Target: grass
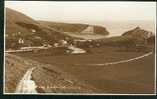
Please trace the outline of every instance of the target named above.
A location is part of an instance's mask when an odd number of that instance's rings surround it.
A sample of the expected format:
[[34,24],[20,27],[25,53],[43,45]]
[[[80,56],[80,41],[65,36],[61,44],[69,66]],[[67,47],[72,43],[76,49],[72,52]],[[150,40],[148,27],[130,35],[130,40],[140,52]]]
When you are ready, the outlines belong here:
[[[51,55],[53,54],[47,55],[42,54],[34,53],[19,53],[15,54],[18,55],[32,59],[38,61],[42,63],[55,65],[58,68],[74,76],[79,80],[84,82],[88,85],[92,86],[95,88],[100,90],[100,94],[105,92],[110,93],[153,93],[154,89],[153,90],[154,84],[153,85],[154,79],[154,65],[155,67],[154,60],[154,55],[135,61],[116,65],[112,65],[107,67],[91,66],[85,64],[98,63],[103,63],[116,61],[133,58],[144,54],[146,52],[129,52],[123,51],[125,52],[120,52],[116,51],[120,48],[116,47],[102,47],[100,48],[92,48],[90,53],[75,55],[63,55],[65,54],[59,55]],[[51,53],[48,50],[47,53]],[[79,65],[74,65],[76,64],[81,64]]]

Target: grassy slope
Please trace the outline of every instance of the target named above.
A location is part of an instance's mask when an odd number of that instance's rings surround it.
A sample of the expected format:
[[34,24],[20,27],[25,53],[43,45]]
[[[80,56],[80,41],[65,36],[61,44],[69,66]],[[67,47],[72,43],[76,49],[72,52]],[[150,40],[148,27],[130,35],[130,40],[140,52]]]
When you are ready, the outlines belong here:
[[13,55],[6,54],[5,59],[5,92],[14,92],[19,81],[20,81],[24,74],[27,70],[29,68],[33,66],[30,64],[28,66],[28,62],[26,62],[22,59],[19,57],[17,57]]
[[[35,53],[37,54],[27,53],[17,54],[21,56],[30,58],[34,60],[36,60],[42,63],[49,64],[53,64],[64,71],[65,71],[76,77],[81,81],[83,81],[88,85],[90,85],[102,91],[99,92],[103,93],[105,92],[112,93],[152,93],[154,89],[154,84],[153,86],[154,80],[154,55],[149,56],[139,60],[121,64],[108,66],[107,67],[91,66],[85,64],[98,63],[103,63],[116,61],[128,59],[136,57],[144,54],[144,52],[118,52],[119,48],[117,47],[109,47],[105,46],[107,47],[95,48],[91,49],[92,53],[76,55],[55,55],[49,54],[51,55],[46,55]],[[76,65],[76,64],[80,64],[81,65]],[[40,57],[42,58],[37,58]]]
[[[86,35],[77,36],[73,35],[68,35],[70,34],[62,33],[67,31],[70,32],[79,32],[86,28],[89,25],[83,24],[73,24],[61,23],[57,23],[42,21],[37,21],[21,13],[8,8],[6,8],[6,44],[6,48],[17,48],[20,46],[30,46],[28,45],[36,46],[44,44],[42,43],[47,43],[52,44],[57,41],[61,39],[69,38],[69,40],[75,39],[82,38],[86,37]],[[98,26],[94,26],[97,34],[99,39],[99,37],[101,38],[100,34],[107,35],[108,33],[108,32],[104,27]],[[25,44],[18,44],[18,40],[19,38],[23,38],[25,42]],[[60,28],[62,28],[63,32],[56,31]],[[36,31],[34,34],[31,29],[35,29]],[[95,34],[94,36],[88,38],[92,38],[96,36]],[[20,35],[19,33],[20,31]]]
[[[25,46],[32,45],[42,45],[44,42],[52,44],[57,41],[61,39],[65,39],[67,36],[69,39],[73,39],[76,37],[71,37],[67,35],[57,31],[53,30],[53,29],[43,25],[39,23],[35,20],[19,12],[12,10],[8,8],[6,10],[7,19],[6,20],[6,47],[13,47],[13,48],[18,45],[18,40],[19,38],[23,38],[25,41]],[[34,33],[30,30],[34,29],[37,31]],[[18,32],[21,32],[19,35]],[[38,39],[35,37],[39,37]]]
[[61,93],[69,93],[74,92],[72,93],[78,92],[76,93],[84,92],[84,93],[88,92],[92,92],[97,89],[95,89],[89,86],[84,84],[82,81],[78,81],[76,78],[76,77],[70,75],[53,65],[38,63],[40,62],[33,61],[30,59],[19,57],[15,55],[7,54],[6,55],[6,62],[5,69],[6,67],[5,78],[5,92],[8,93],[14,93],[15,89],[16,89],[17,85],[22,78],[23,76],[29,68],[36,67],[32,74],[32,78],[35,82],[37,85],[37,91],[40,92],[47,92],[56,93],[54,92]]
[[[59,30],[65,32],[70,32],[74,34],[79,34],[79,32],[80,32],[87,28],[88,25],[89,27],[89,24],[78,24],[72,23],[74,24],[70,23],[72,24],[68,23],[64,23],[54,22],[41,21],[37,21],[40,22],[42,24],[49,26],[52,28],[57,29],[55,30]],[[109,33],[106,28],[101,26],[93,25],[94,26],[94,30],[95,34],[108,35]]]

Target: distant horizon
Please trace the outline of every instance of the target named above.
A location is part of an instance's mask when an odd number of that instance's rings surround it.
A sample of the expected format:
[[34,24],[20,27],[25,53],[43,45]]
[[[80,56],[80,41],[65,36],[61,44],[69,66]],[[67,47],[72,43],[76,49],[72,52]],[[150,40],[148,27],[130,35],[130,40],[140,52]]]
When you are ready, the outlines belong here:
[[108,22],[116,22],[114,23],[119,22],[136,22],[134,21],[138,22],[136,21],[141,22],[146,22],[144,21],[148,22],[152,22],[157,23],[153,20],[111,20],[99,21],[101,20],[97,21],[99,20],[96,21],[92,20],[88,21],[84,21],[80,20],[80,22],[69,22],[68,20],[68,22],[61,20],[38,20],[34,18],[33,18],[30,16],[29,16],[26,14],[22,12],[18,11],[15,9],[7,7],[4,8],[8,8],[21,13],[37,21],[45,21],[50,22],[63,23],[76,24],[89,24],[93,23],[93,25],[97,23]]
[[[19,11],[13,8],[7,7],[4,8],[9,8],[10,9],[21,13],[35,20],[40,21],[46,21],[53,22],[66,23],[79,23],[77,24],[82,23],[81,21],[83,20],[80,20],[80,22],[67,22],[63,20],[42,20],[33,18],[25,13],[21,11]],[[155,22],[154,20],[105,20],[104,22],[121,22],[134,21],[144,21],[142,22],[146,21],[150,21]],[[97,21],[91,20],[88,21],[91,22],[103,22],[101,20],[95,20]],[[86,22],[87,22],[87,21],[86,20]]]
[[72,1],[67,2],[43,1],[5,1],[5,7],[12,9],[27,15],[28,16],[36,20],[52,21],[56,22],[75,23],[97,22],[103,22],[112,21],[116,22],[121,21],[155,21],[156,19],[156,6],[155,2],[70,2]]
[[130,29],[132,29],[138,26],[142,28],[143,29],[149,30],[150,31],[156,34],[155,27],[156,29],[155,24],[156,22],[152,20],[115,20],[99,21],[94,21],[96,20],[90,21],[86,21],[72,22],[68,21],[68,22],[60,20],[56,21],[58,20],[38,20],[22,12],[15,10],[17,9],[11,9],[13,8],[5,7],[21,13],[37,21],[43,21],[52,22],[61,23],[76,24],[84,24],[93,25],[97,25],[102,26],[107,28],[111,34],[110,35],[116,36],[120,35],[126,31]]

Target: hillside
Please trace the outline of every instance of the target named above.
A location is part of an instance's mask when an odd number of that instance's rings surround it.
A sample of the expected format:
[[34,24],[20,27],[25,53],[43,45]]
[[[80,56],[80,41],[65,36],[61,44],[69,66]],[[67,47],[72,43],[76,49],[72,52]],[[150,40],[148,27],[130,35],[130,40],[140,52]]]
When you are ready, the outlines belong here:
[[139,28],[141,27],[137,27],[133,29],[126,32],[121,35],[124,36],[129,36],[134,38],[138,40],[142,40],[147,39],[153,36],[153,33],[149,31]]
[[[37,46],[45,44],[43,43],[53,44],[53,43],[58,41],[62,39],[68,38],[68,40],[71,40],[75,38],[67,35],[60,32],[56,31],[53,29],[45,26],[39,23],[35,20],[21,13],[8,8],[6,8],[6,36],[6,48],[18,48],[20,46]],[[21,44],[19,44],[19,42],[21,39]]]
[[[64,39],[65,40],[69,42],[73,41],[75,39],[87,39],[85,38],[92,39],[103,38],[107,35],[110,33],[106,30],[106,28],[99,26],[93,26],[94,28],[94,33],[89,35],[83,34],[80,35],[79,33],[85,29],[90,25],[84,24],[75,24],[63,23],[59,23],[43,21],[38,21],[33,19],[26,15],[16,11],[9,8],[6,8],[6,31],[5,35],[6,41],[6,49],[17,49],[22,46],[40,46],[44,44],[48,44],[53,45],[54,43]],[[92,26],[91,24],[90,26]],[[79,37],[78,35],[79,34]]]
[[143,29],[139,27],[137,27],[135,28],[125,32],[120,36],[115,36],[107,38],[102,40],[104,44],[109,45],[123,47],[132,48],[130,49],[135,49],[139,46],[142,48],[140,49],[144,49],[142,50],[147,49],[144,47],[150,47],[150,45],[153,45],[154,47],[155,41],[155,37],[154,33]]
[[67,23],[52,22],[44,21],[37,21],[39,22],[50,27],[63,32],[71,32],[75,34],[79,34],[81,32],[89,26],[93,26],[94,28],[94,32],[93,30],[94,33],[92,34],[95,34],[108,35],[109,33],[105,27],[100,26],[96,25],[82,24]]
[[[35,20],[21,13],[8,8],[6,10],[6,35],[6,48],[8,49],[10,48],[17,49],[22,46],[40,46],[44,44],[48,44],[52,45],[57,42],[64,39],[68,41],[69,42],[73,41],[75,39],[92,39],[96,41],[96,43],[99,38],[100,40],[101,45],[108,44],[106,45],[110,45],[125,46],[134,45],[137,43],[145,42],[145,39],[149,40],[148,41],[148,43],[153,43],[155,39],[152,32],[142,29],[139,27],[137,27],[133,29],[123,33],[122,36],[115,37],[111,37],[107,38],[106,37],[109,33],[105,27],[93,25],[85,24],[79,24],[61,23],[57,22],[39,21]],[[93,33],[88,34],[85,33],[81,33],[84,31],[91,26],[93,27]]]
[[51,93],[49,92],[56,93],[54,92],[61,93],[72,93],[70,92],[76,93],[74,92],[78,93],[85,92],[83,93],[94,92],[92,91],[97,89],[85,84],[84,82],[78,81],[79,80],[75,78],[77,77],[72,76],[65,72],[53,65],[40,63],[36,61],[29,59],[17,56],[16,55],[6,54],[6,62],[5,67],[6,69],[5,74],[6,72],[5,79],[6,83],[5,92],[8,93],[14,93],[17,86],[24,75],[28,69],[33,68],[31,67],[36,67],[32,74],[32,78],[37,86],[36,90],[37,90],[38,93]]

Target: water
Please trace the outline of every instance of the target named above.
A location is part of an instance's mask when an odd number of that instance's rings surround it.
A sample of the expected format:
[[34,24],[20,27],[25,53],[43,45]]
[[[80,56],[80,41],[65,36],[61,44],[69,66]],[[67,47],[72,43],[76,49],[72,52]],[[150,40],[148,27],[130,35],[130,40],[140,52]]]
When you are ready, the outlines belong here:
[[142,20],[140,21],[107,21],[103,22],[101,21],[97,22],[99,21],[95,22],[97,21],[93,22],[87,22],[88,24],[99,25],[105,27],[106,27],[106,28],[109,32],[110,33],[109,36],[119,36],[123,34],[125,32],[135,28],[138,26],[143,29],[149,31],[153,32],[155,34],[156,27],[155,26],[155,22],[151,21],[145,21],[147,20],[143,21]]

